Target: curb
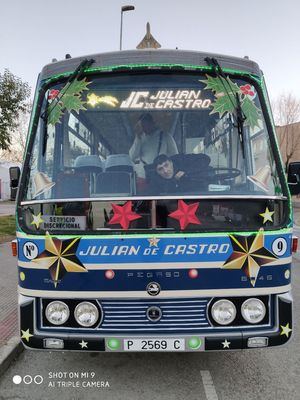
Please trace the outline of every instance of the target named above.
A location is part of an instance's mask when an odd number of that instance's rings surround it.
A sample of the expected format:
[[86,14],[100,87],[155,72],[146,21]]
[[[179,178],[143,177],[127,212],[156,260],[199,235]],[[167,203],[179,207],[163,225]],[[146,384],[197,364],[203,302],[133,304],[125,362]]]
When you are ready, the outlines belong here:
[[0,375],[1,375],[7,370],[11,363],[24,349],[19,337],[17,336],[12,336],[5,345],[1,346],[0,351]]

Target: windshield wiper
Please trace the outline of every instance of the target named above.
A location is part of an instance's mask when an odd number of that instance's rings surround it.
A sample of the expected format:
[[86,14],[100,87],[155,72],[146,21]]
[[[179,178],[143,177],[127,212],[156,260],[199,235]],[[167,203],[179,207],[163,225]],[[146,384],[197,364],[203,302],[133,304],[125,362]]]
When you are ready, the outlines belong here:
[[95,60],[93,59],[84,59],[78,66],[75,70],[69,77],[65,85],[57,96],[53,99],[54,105],[52,102],[51,107],[51,108],[48,112],[48,109],[47,104],[45,110],[41,115],[41,119],[42,118],[44,122],[43,137],[42,156],[44,156],[46,151],[48,137],[47,126],[47,122],[49,117],[58,104],[65,94],[72,83],[75,79],[79,79],[84,72],[86,68],[87,68],[92,64],[93,64]]
[[[244,121],[247,119],[242,109],[241,102],[239,95],[239,93],[235,93],[235,103],[232,99],[232,95],[234,91],[228,78],[225,74],[216,58],[205,57],[205,60],[208,65],[212,67],[216,75],[220,80],[225,92],[235,111],[236,124],[233,124],[238,130],[239,139],[241,144],[243,158],[245,158],[244,132]],[[227,85],[230,89],[230,93],[228,90]],[[226,85],[225,84],[226,81]]]

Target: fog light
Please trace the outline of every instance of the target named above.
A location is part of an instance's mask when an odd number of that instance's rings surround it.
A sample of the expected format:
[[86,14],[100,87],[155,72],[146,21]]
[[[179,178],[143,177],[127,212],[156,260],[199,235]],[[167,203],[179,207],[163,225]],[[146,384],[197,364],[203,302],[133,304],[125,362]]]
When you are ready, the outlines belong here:
[[119,349],[121,345],[121,341],[120,340],[115,338],[112,338],[107,341],[107,347],[111,350],[115,350]]
[[193,337],[188,340],[188,347],[193,350],[196,350],[200,348],[202,343],[202,342],[201,338],[195,337]]
[[252,324],[258,323],[261,322],[264,318],[266,314],[266,308],[264,304],[261,300],[254,298],[250,298],[243,302],[242,306],[241,307],[241,312],[244,319],[248,322]]
[[61,339],[48,338],[43,340],[43,344],[44,348],[61,349],[65,348],[64,347],[64,341]]
[[248,338],[248,344],[247,342],[248,347],[254,348],[257,347],[267,347],[268,345],[268,337],[254,337],[252,338]]
[[225,299],[222,299],[213,304],[211,311],[211,313],[213,318],[218,324],[223,325],[228,325],[233,322],[236,316],[236,308],[234,304],[230,301]]
[[76,307],[74,313],[75,318],[78,324],[85,327],[90,327],[94,325],[97,321],[99,317],[99,314],[98,309],[93,303],[87,302],[80,302]]
[[46,308],[45,315],[48,321],[52,324],[57,325],[61,325],[65,323],[68,319],[70,314],[69,309],[69,307],[64,302],[60,301],[54,301],[50,303],[49,303]]

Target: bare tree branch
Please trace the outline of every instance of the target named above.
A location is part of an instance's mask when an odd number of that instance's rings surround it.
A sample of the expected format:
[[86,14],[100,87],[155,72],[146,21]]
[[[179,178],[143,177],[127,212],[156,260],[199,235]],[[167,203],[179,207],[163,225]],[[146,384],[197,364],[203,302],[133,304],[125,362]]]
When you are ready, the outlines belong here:
[[289,163],[296,155],[300,160],[300,100],[290,93],[282,93],[276,100],[272,102],[272,106],[276,125],[276,129],[280,148],[284,163],[285,163],[286,171]]

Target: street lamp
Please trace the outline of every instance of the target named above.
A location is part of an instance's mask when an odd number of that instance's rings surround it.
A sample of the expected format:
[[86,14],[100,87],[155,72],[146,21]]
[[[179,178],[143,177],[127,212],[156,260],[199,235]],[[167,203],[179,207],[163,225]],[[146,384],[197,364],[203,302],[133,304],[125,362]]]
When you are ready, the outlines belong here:
[[134,10],[135,8],[136,7],[129,5],[125,5],[127,6],[122,6],[121,9],[121,15],[120,32],[120,50],[122,50],[122,36],[123,20],[123,12],[130,11]]

